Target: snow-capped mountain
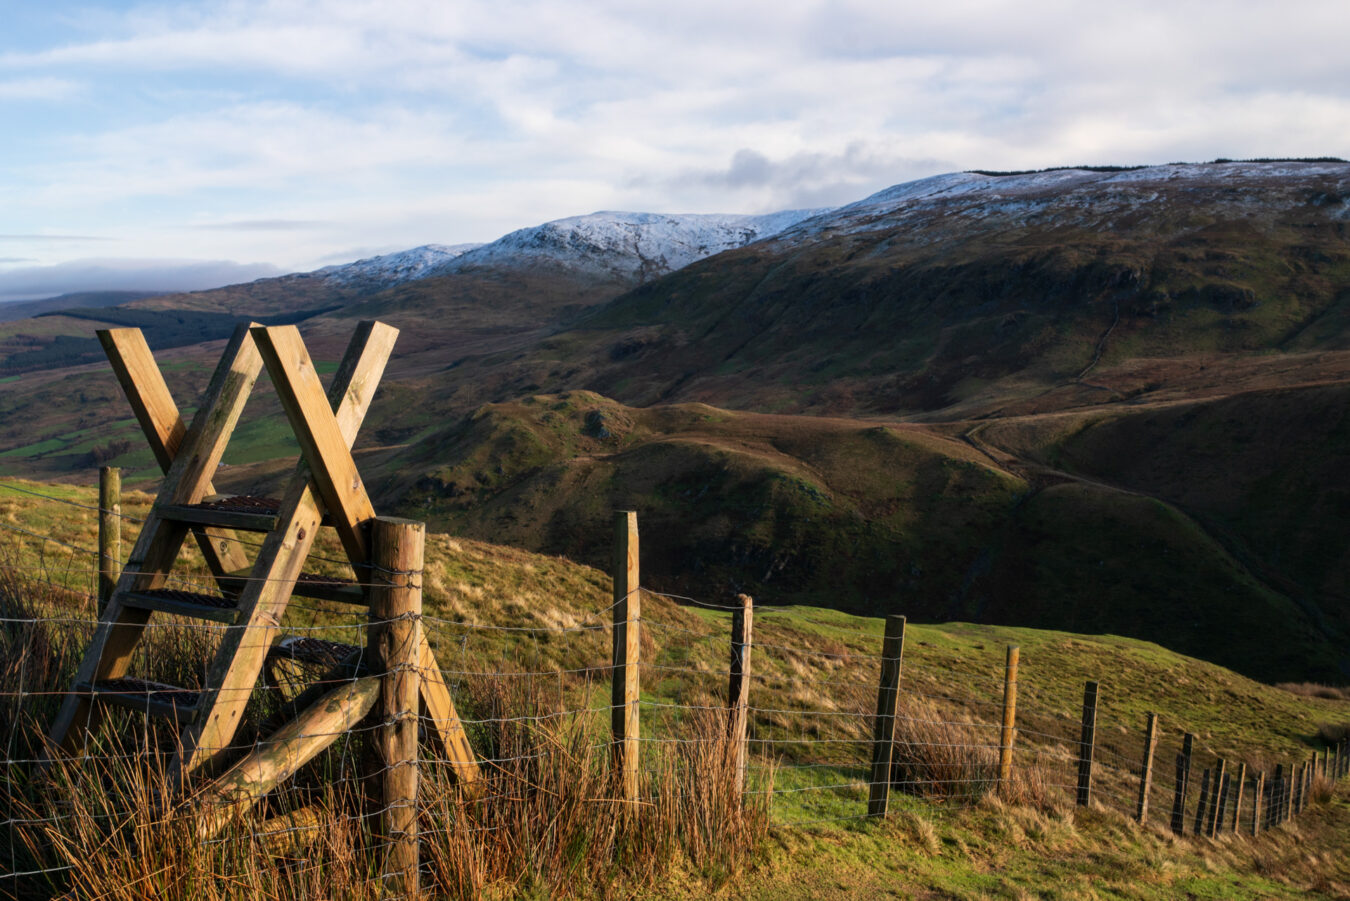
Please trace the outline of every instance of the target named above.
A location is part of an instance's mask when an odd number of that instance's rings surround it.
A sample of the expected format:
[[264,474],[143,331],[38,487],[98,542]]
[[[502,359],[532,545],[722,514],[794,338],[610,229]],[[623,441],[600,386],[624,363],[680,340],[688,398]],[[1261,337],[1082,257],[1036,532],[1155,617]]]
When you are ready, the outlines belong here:
[[1316,179],[1340,186],[1323,198],[1329,217],[1350,220],[1350,162],[1221,162],[1197,164],[1174,164],[1116,169],[1059,169],[1004,175],[973,172],[950,173],[898,184],[809,221],[784,229],[776,239],[796,245],[850,233],[905,228],[906,242],[916,246],[938,242],[953,232],[984,226],[997,229],[1031,226],[1080,226],[1109,229],[1125,225],[1141,212],[1156,214],[1164,207],[1199,202],[1258,221],[1276,216]]
[[328,283],[345,287],[388,287],[406,282],[483,267],[548,266],[641,282],[671,272],[698,260],[770,236],[827,210],[792,210],[763,215],[686,214],[680,215],[626,212],[600,212],[557,220],[512,232],[489,244],[425,245],[412,249],[318,270],[310,275],[323,277]]
[[475,243],[453,245],[429,244],[402,251],[359,260],[353,263],[330,266],[314,271],[313,275],[321,276],[330,284],[345,286],[376,285],[386,287],[426,277],[435,273],[466,252],[482,246]]
[[685,214],[681,215],[606,211],[552,221],[539,226],[518,230],[455,259],[446,268],[450,271],[461,271],[472,266],[544,264],[644,280],[671,272],[703,258],[771,236],[827,210],[811,209],[785,211],[764,215]]

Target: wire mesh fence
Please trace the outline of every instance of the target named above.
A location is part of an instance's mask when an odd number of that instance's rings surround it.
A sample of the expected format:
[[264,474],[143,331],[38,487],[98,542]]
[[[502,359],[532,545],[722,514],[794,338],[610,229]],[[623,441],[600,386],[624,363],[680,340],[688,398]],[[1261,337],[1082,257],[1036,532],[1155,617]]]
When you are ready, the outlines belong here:
[[[1003,743],[1004,669],[905,660],[888,766],[879,777],[875,762],[883,628],[834,623],[807,629],[796,610],[755,605],[743,771],[735,765],[737,736],[728,726],[733,605],[643,590],[639,629],[639,784],[633,797],[615,780],[614,624],[622,603],[530,609],[507,603],[468,608],[438,601],[436,585],[426,584],[429,603],[417,622],[435,655],[418,666],[444,683],[467,743],[458,749],[443,739],[448,715],[423,704],[417,718],[422,747],[415,806],[423,876],[451,895],[471,896],[483,886],[532,872],[624,866],[638,873],[675,847],[692,860],[740,860],[767,830],[862,822],[880,785],[889,793],[891,809],[966,808],[992,793],[1045,808],[1073,806],[1081,798],[1087,758],[1090,802],[1136,818],[1144,794],[1153,824],[1170,825],[1178,802],[1185,835],[1277,828],[1312,780],[1257,758],[1229,761],[1228,779],[1201,793],[1202,770],[1217,765],[1214,751],[1164,728],[1148,763],[1144,724],[1118,718],[1107,695],[1088,748],[1075,702],[1024,665],[1012,745]],[[4,743],[0,800],[0,896],[44,896],[78,889],[91,880],[152,880],[155,868],[183,867],[186,855],[203,874],[249,874],[286,895],[342,878],[380,881],[390,876],[380,855],[380,819],[389,808],[376,787],[389,768],[378,755],[376,736],[389,722],[345,704],[345,717],[309,717],[320,698],[348,697],[379,675],[369,636],[382,622],[358,605],[296,596],[264,637],[274,643],[257,685],[208,687],[205,675],[219,644],[245,626],[156,614],[129,661],[117,706],[100,704],[87,741],[68,754],[55,753],[46,738],[71,690],[82,655],[99,626],[99,549],[79,541],[79,529],[33,529],[12,519],[0,527],[0,734]],[[219,751],[225,767],[255,760],[288,728],[295,743],[322,746],[244,809],[210,780],[175,772],[186,725],[171,714],[206,690],[247,697],[240,727]],[[218,591],[218,581],[191,550],[167,585],[184,592]],[[311,555],[325,576],[364,590],[384,583],[377,571],[360,578],[339,556]],[[98,506],[2,482],[41,504],[69,507],[74,518],[99,516]],[[246,849],[281,864],[260,876]],[[1000,756],[1012,753],[1011,776],[1000,779]],[[144,518],[122,512],[129,534]],[[1344,769],[1339,752],[1327,777]]]

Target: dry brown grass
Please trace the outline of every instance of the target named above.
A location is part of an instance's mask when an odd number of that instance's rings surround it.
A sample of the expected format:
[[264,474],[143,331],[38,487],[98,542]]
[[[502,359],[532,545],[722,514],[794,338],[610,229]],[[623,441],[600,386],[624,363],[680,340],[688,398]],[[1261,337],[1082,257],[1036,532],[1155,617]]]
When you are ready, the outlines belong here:
[[1334,686],[1320,683],[1308,682],[1283,682],[1275,684],[1277,688],[1304,697],[1312,697],[1333,700],[1350,700],[1350,687],[1344,686]]
[[[0,693],[7,742],[5,776],[0,782],[0,842],[17,852],[5,869],[42,872],[16,880],[0,880],[0,897],[97,897],[101,899],[368,898],[379,892],[381,865],[370,828],[378,821],[375,785],[354,775],[368,766],[372,752],[361,734],[340,740],[284,787],[210,843],[194,840],[192,799],[175,805],[165,777],[176,736],[136,716],[111,713],[90,745],[91,756],[40,767],[43,735],[88,639],[87,627],[73,627],[43,614],[71,600],[50,586],[32,585],[0,565]],[[733,764],[723,716],[716,711],[690,711],[679,742],[646,746],[639,803],[618,800],[613,787],[606,709],[590,710],[554,680],[484,676],[465,683],[460,699],[465,718],[486,721],[473,727],[475,749],[487,762],[483,790],[471,796],[455,785],[448,766],[426,761],[420,795],[423,883],[436,898],[627,896],[675,868],[714,888],[743,867],[768,830],[772,768],[763,769],[746,795],[732,783]],[[209,648],[198,634],[173,628],[148,635],[157,662],[190,684]],[[300,809],[318,812],[305,829],[276,833],[276,819]],[[269,712],[260,706],[248,715],[255,722]]]

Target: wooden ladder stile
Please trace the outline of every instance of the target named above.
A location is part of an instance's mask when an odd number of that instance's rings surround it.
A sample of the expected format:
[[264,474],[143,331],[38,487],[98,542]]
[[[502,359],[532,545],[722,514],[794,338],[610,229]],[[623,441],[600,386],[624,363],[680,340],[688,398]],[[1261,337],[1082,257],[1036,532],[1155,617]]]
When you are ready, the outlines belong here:
[[[366,527],[376,516],[350,452],[397,338],[397,330],[379,322],[364,322],[357,328],[328,390],[324,390],[298,331],[293,326],[265,327],[246,322],[235,329],[190,427],[186,427],[139,329],[100,330],[99,338],[165,477],[128,562],[108,602],[94,636],[49,734],[53,748],[77,754],[97,727],[103,706],[110,703],[174,719],[181,727],[179,750],[171,767],[172,784],[179,784],[192,772],[217,766],[234,737],[268,659],[342,661],[335,670],[349,681],[361,671],[359,649],[311,638],[281,641],[283,616],[293,593],[368,605],[372,572]],[[217,498],[211,480],[250,393],[265,365],[301,446],[301,458],[280,502]],[[127,676],[133,654],[154,612],[223,623],[222,636],[199,688],[182,688]],[[432,651],[419,626],[423,702],[458,779],[471,785],[479,779],[478,767]],[[320,526],[334,527],[356,578],[354,583],[302,574]],[[219,590],[218,595],[165,588],[186,536],[194,535]],[[260,548],[251,566],[233,529],[265,532]],[[296,703],[316,696],[302,691]]]

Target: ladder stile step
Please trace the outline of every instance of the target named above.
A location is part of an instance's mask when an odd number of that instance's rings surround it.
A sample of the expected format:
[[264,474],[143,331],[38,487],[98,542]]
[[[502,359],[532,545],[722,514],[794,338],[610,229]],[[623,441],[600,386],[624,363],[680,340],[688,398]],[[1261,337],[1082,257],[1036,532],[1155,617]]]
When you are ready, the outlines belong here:
[[273,646],[267,657],[271,660],[290,660],[329,667],[336,667],[359,655],[363,649],[357,646],[317,638],[301,636],[293,636],[281,640]]
[[[364,606],[369,602],[361,585],[353,580],[311,573],[303,573],[297,577],[291,592],[293,596]],[[222,581],[227,590],[240,593],[253,577],[251,568],[228,574]]]
[[201,503],[165,505],[159,511],[165,519],[179,522],[258,532],[270,532],[276,528],[280,504],[277,499],[246,496],[211,497]]
[[208,594],[171,589],[158,589],[127,593],[122,602],[124,606],[231,624],[236,624],[238,617],[235,599]]
[[99,701],[175,721],[180,724],[191,723],[195,718],[199,691],[136,678],[124,677],[92,683],[85,682],[77,683],[73,690],[78,694],[83,694]]

